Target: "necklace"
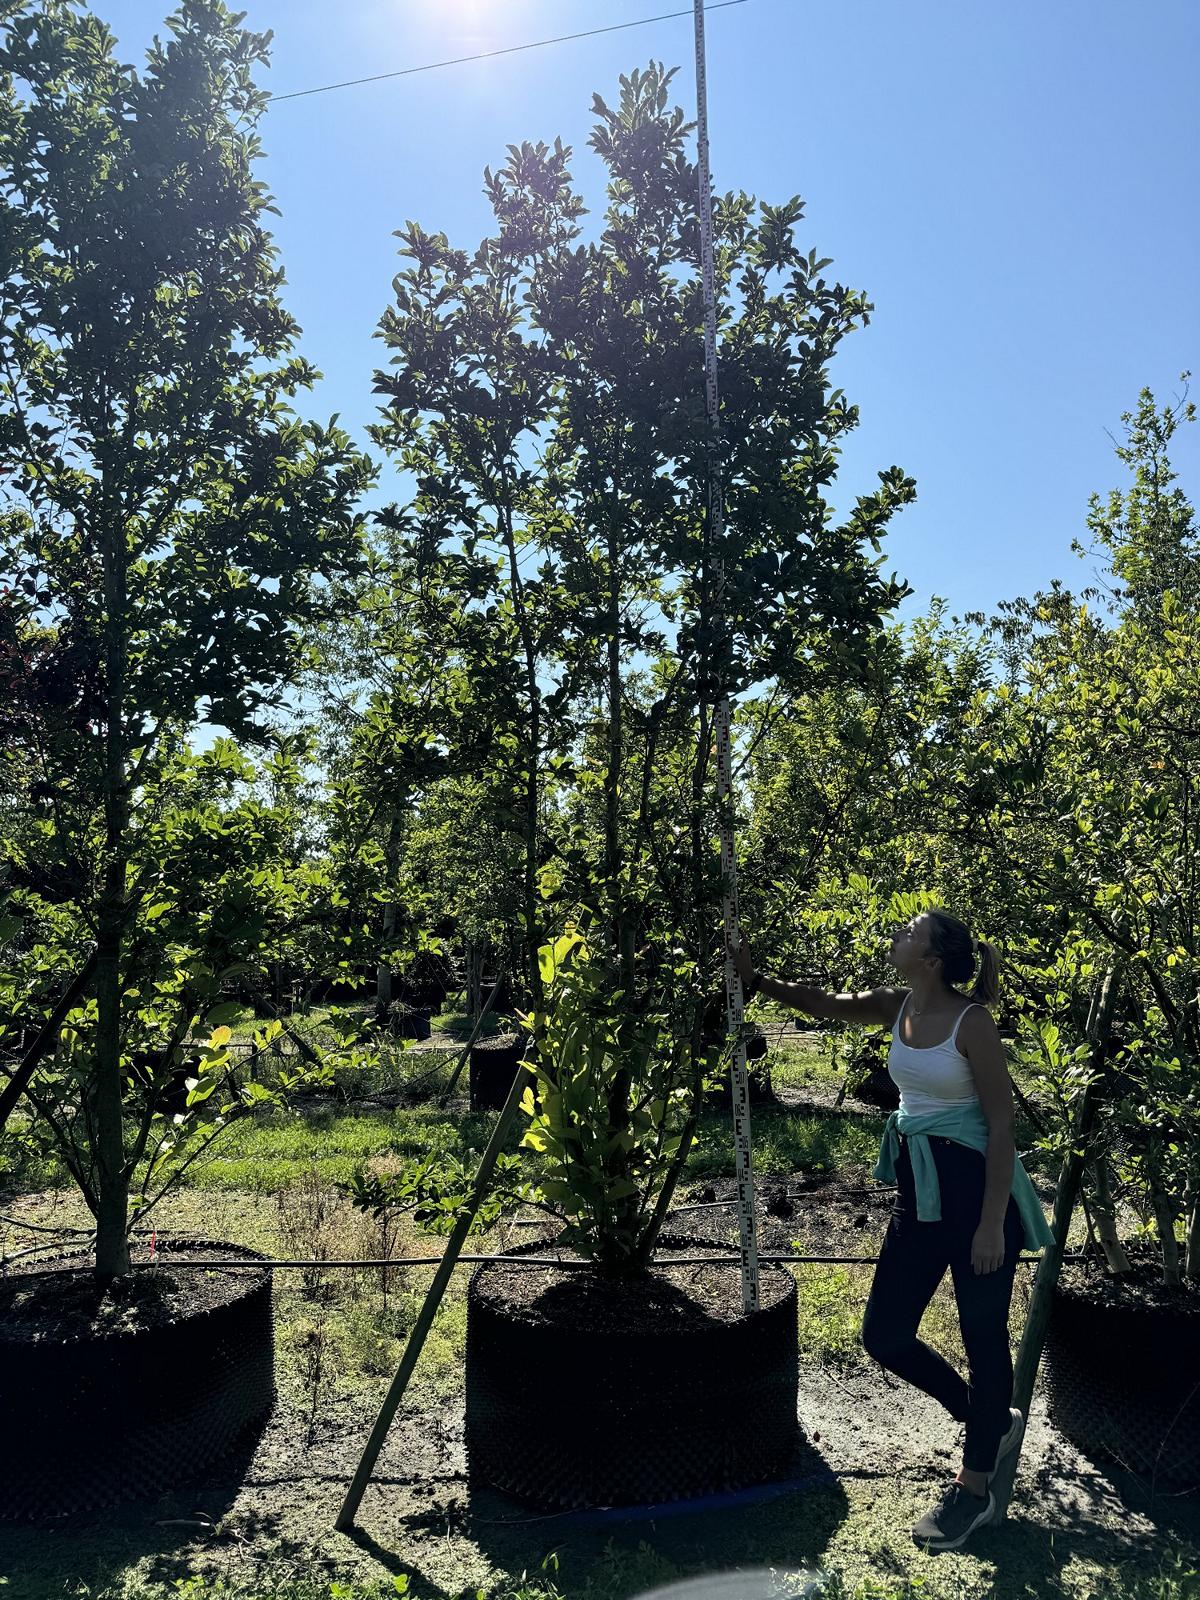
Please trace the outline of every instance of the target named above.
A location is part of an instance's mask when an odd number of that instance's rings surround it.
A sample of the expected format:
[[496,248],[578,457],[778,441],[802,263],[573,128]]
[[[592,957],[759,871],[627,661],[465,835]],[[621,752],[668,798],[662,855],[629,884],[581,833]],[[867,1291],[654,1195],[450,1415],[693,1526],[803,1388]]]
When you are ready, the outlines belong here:
[[918,1019],[922,1017],[931,1009],[936,1009],[936,1001],[931,1005],[918,1010],[912,1004],[910,993],[908,1009],[908,1014],[913,1017]]

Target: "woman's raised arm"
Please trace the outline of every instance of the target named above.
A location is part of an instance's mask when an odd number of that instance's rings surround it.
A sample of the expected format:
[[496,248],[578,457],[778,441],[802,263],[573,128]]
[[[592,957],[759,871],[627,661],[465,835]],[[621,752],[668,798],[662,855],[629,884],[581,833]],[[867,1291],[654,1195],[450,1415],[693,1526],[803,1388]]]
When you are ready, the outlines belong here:
[[906,991],[884,987],[853,993],[827,991],[811,985],[778,979],[754,971],[748,945],[744,943],[730,948],[744,984],[754,983],[758,992],[789,1009],[817,1018],[891,1027]]

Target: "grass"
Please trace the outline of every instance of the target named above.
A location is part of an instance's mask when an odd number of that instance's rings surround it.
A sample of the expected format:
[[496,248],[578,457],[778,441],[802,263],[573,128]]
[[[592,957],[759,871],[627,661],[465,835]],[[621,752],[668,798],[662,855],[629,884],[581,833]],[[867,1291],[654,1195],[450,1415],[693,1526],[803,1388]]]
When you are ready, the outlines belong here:
[[[172,1591],[173,1600],[278,1600],[391,1600],[414,1593],[405,1575],[360,1584],[293,1575],[283,1565],[276,1577],[261,1572],[248,1586],[194,1575]],[[922,1578],[871,1578],[849,1583],[840,1572],[824,1573],[808,1570],[800,1572],[778,1571],[777,1592],[781,1600],[933,1600],[934,1591]],[[1161,1557],[1156,1571],[1099,1576],[1096,1587],[1082,1591],[1087,1600],[1194,1600],[1198,1575],[1180,1556],[1168,1554]],[[644,1543],[629,1554],[610,1547],[611,1572],[625,1594],[644,1592],[647,1584],[659,1586],[678,1579],[681,1570]],[[458,1600],[567,1600],[553,1576],[523,1574],[518,1580],[461,1592]],[[136,1587],[92,1592],[91,1600],[160,1600],[161,1587]],[[582,1600],[598,1600],[602,1592],[590,1583],[572,1592]],[[1043,1592],[1047,1600],[1072,1592],[1057,1583]],[[984,1593],[972,1588],[961,1592],[964,1596]],[[1070,1583],[1069,1570],[1064,1569],[1062,1580]]]
[[[287,1562],[279,1563],[276,1573],[260,1570],[247,1588],[242,1582],[196,1575],[183,1579],[171,1592],[172,1600],[268,1600],[324,1600],[391,1600],[414,1594],[406,1575],[395,1575],[389,1579],[358,1583],[296,1575]],[[461,1600],[562,1600],[560,1592],[550,1581],[525,1578],[514,1584],[507,1581],[489,1590],[478,1590]],[[164,1590],[157,1584],[147,1587],[140,1585],[95,1593],[90,1600],[160,1600]]]
[[220,1139],[212,1156],[193,1169],[192,1186],[204,1188],[252,1189],[271,1194],[297,1180],[314,1165],[329,1182],[347,1182],[355,1168],[374,1158],[389,1156],[401,1160],[430,1153],[442,1156],[483,1149],[494,1119],[493,1115],[456,1116],[433,1107],[404,1108],[375,1112],[344,1110],[330,1104],[236,1123]]
[[861,1268],[802,1266],[795,1269],[798,1288],[799,1344],[802,1359],[812,1362],[848,1364],[857,1360],[861,1354],[859,1339],[865,1293]]

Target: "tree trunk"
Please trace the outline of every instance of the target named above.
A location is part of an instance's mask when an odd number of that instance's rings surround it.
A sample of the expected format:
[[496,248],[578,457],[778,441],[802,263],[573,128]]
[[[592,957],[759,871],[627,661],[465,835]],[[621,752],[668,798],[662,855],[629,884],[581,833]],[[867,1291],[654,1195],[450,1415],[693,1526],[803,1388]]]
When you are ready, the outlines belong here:
[[[377,964],[376,979],[376,1013],[380,1018],[386,1015],[393,1001],[392,965],[393,957],[389,946],[394,936],[398,918],[398,904],[390,898],[383,910],[382,939],[385,947]],[[390,886],[397,868],[400,827],[399,810],[392,810],[385,853],[385,868]]]
[[1175,1227],[1178,1211],[1175,1201],[1166,1192],[1155,1185],[1151,1191],[1153,1211],[1159,1237],[1164,1285],[1179,1286],[1181,1282],[1181,1270],[1179,1246],[1175,1236]]
[[[482,940],[473,939],[467,941],[465,955],[466,977],[466,1010],[473,1024],[478,1019],[484,1003],[485,944]],[[497,958],[497,975],[499,976],[500,963]]]
[[95,1161],[97,1196],[95,1212],[97,1225],[96,1274],[105,1282],[128,1271],[130,1259],[127,1236],[128,1184],[125,1175],[120,1060],[121,993],[119,980],[121,944],[120,904],[106,885],[105,905],[101,908],[96,965],[96,991],[98,1010],[92,1092],[92,1103],[95,1131]]
[[[376,1013],[383,1017],[388,1011],[394,998],[393,989],[391,959],[386,953],[377,961],[376,978]],[[382,935],[385,942],[389,941],[395,933],[397,907],[393,902],[384,906]]]
[[1119,1274],[1129,1273],[1131,1265],[1118,1235],[1108,1159],[1101,1155],[1088,1164],[1094,1186],[1092,1208],[1098,1240],[1110,1271]]
[[538,883],[538,830],[540,799],[541,733],[541,695],[537,671],[537,648],[525,603],[514,534],[511,505],[506,502],[498,510],[507,553],[514,613],[524,656],[526,694],[528,698],[528,737],[525,749],[524,841],[525,851],[523,878],[523,918],[527,952],[529,986],[534,1009],[543,1012],[545,1000],[538,956],[542,932]]
[[628,1002],[632,998],[633,976],[633,930],[625,930],[620,878],[620,842],[619,811],[624,759],[624,734],[622,713],[620,663],[621,621],[620,552],[615,514],[610,511],[607,523],[607,553],[609,586],[607,626],[608,766],[605,791],[605,870],[612,955]]
[[1185,1271],[1189,1279],[1200,1280],[1200,1187],[1194,1186],[1191,1194],[1190,1209],[1186,1243],[1186,1262]]

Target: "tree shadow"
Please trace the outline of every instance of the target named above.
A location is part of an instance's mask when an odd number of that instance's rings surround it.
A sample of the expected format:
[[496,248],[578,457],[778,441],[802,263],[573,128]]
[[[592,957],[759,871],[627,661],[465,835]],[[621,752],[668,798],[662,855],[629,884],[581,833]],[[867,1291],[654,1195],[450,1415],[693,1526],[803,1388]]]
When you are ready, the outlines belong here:
[[1176,1492],[1110,1459],[1078,1450],[1076,1462],[1057,1460],[1046,1484],[1068,1520],[1073,1521],[1082,1513],[1083,1520],[1102,1505],[1112,1507],[1118,1504],[1151,1523],[1159,1533],[1175,1535],[1186,1540],[1200,1543],[1200,1488]]

